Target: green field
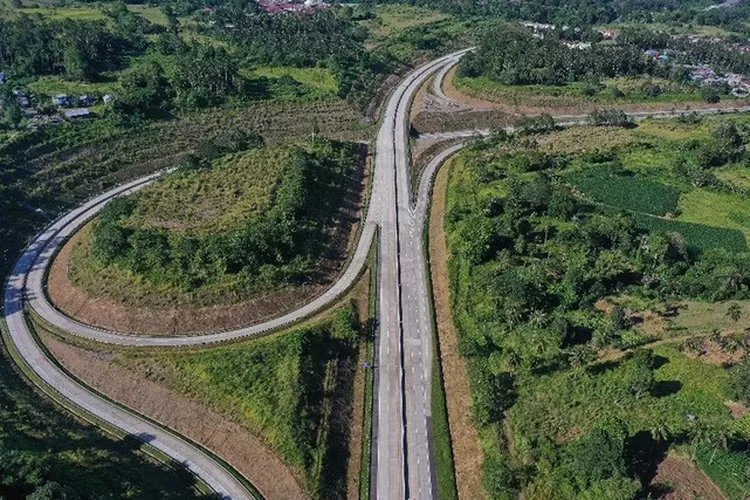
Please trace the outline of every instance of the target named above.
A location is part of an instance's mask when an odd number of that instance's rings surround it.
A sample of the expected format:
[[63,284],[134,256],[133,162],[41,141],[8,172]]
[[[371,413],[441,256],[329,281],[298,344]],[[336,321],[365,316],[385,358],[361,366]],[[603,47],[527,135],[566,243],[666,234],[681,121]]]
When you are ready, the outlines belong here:
[[599,203],[626,210],[630,210],[655,215],[664,215],[675,212],[681,193],[673,187],[646,180],[625,172],[617,172],[605,166],[601,166],[572,173],[566,176],[566,180]]
[[157,354],[143,352],[119,353],[116,361],[143,373],[158,373],[166,385],[232,418],[263,439],[270,447],[279,452],[286,462],[298,470],[307,481],[306,488],[314,498],[346,497],[346,455],[348,448],[347,429],[339,423],[334,424],[332,415],[347,415],[346,407],[351,406],[353,371],[351,360],[355,358],[360,337],[360,324],[353,307],[344,306],[319,322],[260,339],[230,346],[192,351],[168,352]]

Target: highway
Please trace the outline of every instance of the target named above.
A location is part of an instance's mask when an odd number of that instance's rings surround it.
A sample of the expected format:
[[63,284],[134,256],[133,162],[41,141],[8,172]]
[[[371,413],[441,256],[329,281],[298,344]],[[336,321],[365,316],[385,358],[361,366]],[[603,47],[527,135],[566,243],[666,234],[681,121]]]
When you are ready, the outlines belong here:
[[314,300],[297,310],[267,322],[236,330],[181,337],[135,335],[101,329],[78,322],[58,311],[46,297],[46,273],[56,254],[71,236],[101,211],[109,200],[138,191],[161,176],[154,174],[113,189],[83,204],[52,223],[35,237],[14,267],[5,290],[6,321],[11,340],[29,367],[56,391],[88,412],[152,445],[186,466],[224,498],[242,499],[253,497],[238,480],[210,457],[189,443],[96,395],[69,377],[46,356],[29,330],[23,308],[25,300],[43,320],[68,333],[99,342],[142,347],[175,346],[195,346],[248,337],[278,329],[308,317],[341,297],[355,282],[364,267],[377,227],[380,231],[379,302],[379,347],[376,363],[377,402],[374,446],[376,450],[375,497],[385,499],[436,498],[428,437],[430,413],[431,333],[421,236],[409,198],[408,110],[419,87],[432,75],[446,65],[453,65],[465,50],[434,60],[415,70],[398,86],[389,99],[378,138],[371,201],[356,250],[347,269],[333,286]]
[[[432,323],[423,242],[423,232],[433,176],[443,161],[463,146],[458,144],[442,152],[429,163],[422,177],[416,199],[411,199],[408,133],[411,102],[420,86],[432,76],[437,75],[432,89],[443,99],[442,80],[465,50],[435,60],[411,72],[389,97],[377,139],[374,174],[370,204],[355,251],[346,270],[331,288],[303,307],[270,321],[231,331],[218,331],[192,336],[147,336],[105,330],[80,323],[59,312],[49,301],[45,292],[46,272],[64,242],[96,215],[112,198],[135,192],[160,177],[157,173],[119,187],[89,201],[52,223],[35,237],[14,268],[5,290],[6,320],[11,339],[30,368],[64,397],[109,423],[149,443],[185,465],[224,498],[253,498],[251,494],[237,478],[195,446],[92,393],[62,372],[44,353],[29,330],[23,310],[24,300],[45,321],[69,333],[98,342],[145,347],[174,346],[197,346],[258,335],[290,325],[316,313],[345,294],[356,281],[365,265],[375,234],[379,234],[378,297],[378,334],[375,366],[376,394],[373,444],[375,457],[374,497],[384,499],[437,498],[431,433]],[[638,113],[634,118],[676,116],[680,111]],[[559,125],[575,125],[585,122],[584,116],[565,116]],[[485,131],[461,131],[442,134],[446,137],[468,137]],[[714,108],[694,111],[701,114],[723,113],[728,110]],[[749,111],[749,106],[736,111]]]

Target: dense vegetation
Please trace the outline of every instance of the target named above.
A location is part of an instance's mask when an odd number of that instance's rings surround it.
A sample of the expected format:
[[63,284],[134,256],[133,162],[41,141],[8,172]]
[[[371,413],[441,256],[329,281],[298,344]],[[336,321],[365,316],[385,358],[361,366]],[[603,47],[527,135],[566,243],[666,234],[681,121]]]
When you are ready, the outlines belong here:
[[94,228],[93,256],[103,265],[115,265],[158,285],[168,285],[184,291],[193,291],[203,286],[230,286],[233,291],[244,294],[311,276],[317,260],[326,246],[325,232],[331,224],[348,185],[346,181],[361,161],[358,145],[315,138],[305,146],[289,146],[278,149],[261,149],[202,163],[194,157],[188,158],[180,169],[155,185],[132,197],[115,200],[105,208]]
[[286,462],[298,469],[307,481],[307,487],[314,498],[346,498],[346,468],[348,453],[348,426],[345,417],[352,398],[353,361],[359,340],[360,326],[353,307],[343,307],[336,310],[329,318],[309,326],[263,339],[232,346],[189,352],[155,354],[137,353],[120,355],[120,363],[145,369],[156,377],[163,377],[168,385],[236,419],[280,453]]
[[[446,220],[459,347],[468,360],[473,396],[472,414],[482,436],[485,453],[485,485],[492,498],[513,498],[521,491],[534,498],[594,498],[630,498],[648,493],[655,466],[670,446],[690,445],[691,455],[745,453],[749,444],[737,433],[723,401],[732,397],[727,370],[688,357],[675,347],[637,348],[661,337],[639,327],[642,311],[663,308],[683,299],[708,302],[750,299],[750,257],[743,233],[727,219],[715,227],[681,221],[701,218],[683,199],[702,192],[724,194],[741,204],[746,194],[734,184],[718,182],[712,171],[728,163],[745,162],[746,134],[730,123],[710,126],[683,125],[688,139],[666,139],[636,130],[628,131],[631,141],[615,147],[593,142],[589,153],[569,153],[551,137],[530,133],[508,136],[503,133],[469,147],[451,174]],[[742,346],[741,338],[730,332],[716,339],[722,345]],[[717,461],[704,468],[718,479]],[[721,207],[702,206],[701,210],[711,212]],[[736,368],[737,377],[743,377],[743,368]]]

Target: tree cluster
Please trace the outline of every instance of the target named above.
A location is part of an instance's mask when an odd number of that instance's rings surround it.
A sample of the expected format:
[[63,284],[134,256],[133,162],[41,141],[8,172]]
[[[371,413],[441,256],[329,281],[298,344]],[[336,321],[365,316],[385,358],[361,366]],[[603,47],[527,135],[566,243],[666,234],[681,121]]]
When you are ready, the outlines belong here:
[[537,39],[524,29],[507,28],[503,29],[490,29],[482,36],[477,50],[465,56],[460,67],[461,75],[469,77],[484,76],[508,85],[542,84],[547,85],[560,85],[587,79],[637,75],[654,72],[654,64],[644,58],[640,49],[632,46],[593,46],[589,51],[570,48],[553,39]]
[[[356,165],[357,145],[317,139],[309,148],[296,147],[293,162],[287,166],[275,192],[273,209],[250,219],[239,230],[202,236],[147,227],[133,227],[126,222],[137,206],[137,198],[121,198],[113,201],[103,211],[94,228],[94,254],[103,264],[116,264],[155,283],[164,283],[188,292],[227,275],[233,275],[243,282],[248,290],[256,290],[301,278],[310,274],[315,260],[323,249],[323,230],[335,212],[333,206],[338,198],[347,174]],[[175,175],[199,175],[193,162],[187,162]],[[233,147],[257,147],[253,140],[234,142]],[[198,158],[198,168],[211,168],[207,162]],[[222,153],[221,144],[213,144],[208,149]]]
[[81,21],[67,20],[56,22],[35,19],[21,14],[17,19],[0,19],[0,40],[4,40],[0,48],[0,67],[14,77],[35,76],[64,73],[67,78],[74,80],[94,80],[104,71],[119,67],[123,56],[139,47],[140,36],[131,32],[127,35],[109,29],[106,23],[97,21]]

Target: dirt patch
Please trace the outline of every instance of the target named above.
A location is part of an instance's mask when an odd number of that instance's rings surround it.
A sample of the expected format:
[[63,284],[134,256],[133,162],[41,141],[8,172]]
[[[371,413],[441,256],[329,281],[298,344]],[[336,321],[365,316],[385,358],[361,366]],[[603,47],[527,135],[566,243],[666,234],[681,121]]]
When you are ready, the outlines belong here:
[[638,328],[649,337],[660,337],[664,335],[669,325],[666,319],[661,315],[651,310],[633,314],[632,318],[636,320],[639,324]]
[[130,333],[180,335],[231,330],[265,321],[291,311],[312,300],[324,292],[345,270],[348,257],[355,246],[362,214],[363,199],[368,187],[370,157],[359,181],[357,201],[346,203],[330,238],[334,243],[320,267],[321,271],[314,282],[280,290],[240,302],[202,307],[197,307],[189,304],[159,307],[151,307],[128,304],[110,297],[89,295],[86,290],[73,284],[69,277],[71,254],[80,240],[90,229],[90,224],[68,241],[54,261],[48,277],[48,294],[55,306],[67,315],[83,323],[107,329]]
[[294,474],[276,453],[266,447],[264,443],[241,426],[207,407],[190,400],[114,362],[111,353],[93,351],[65,343],[54,336],[39,330],[42,340],[56,359],[81,380],[110,397],[203,445],[231,464],[268,498],[303,499],[307,497]]
[[698,498],[704,500],[723,500],[727,498],[707,475],[686,457],[675,455],[668,455],[658,466],[656,475],[652,481],[651,486],[658,493],[653,497],[665,500],[693,500]]
[[726,401],[725,404],[730,410],[731,415],[733,419],[738,420],[742,419],[746,415],[750,414],[750,409],[746,406],[739,402],[730,401]]
[[447,266],[448,252],[444,227],[447,187],[449,175],[449,165],[445,165],[438,173],[436,178],[433,199],[431,208],[429,234],[431,271],[439,342],[451,437],[453,446],[457,487],[460,498],[473,499],[485,498],[486,494],[482,484],[482,465],[484,459],[477,430],[471,421],[468,409],[472,402],[467,362],[460,355],[458,347],[458,333],[453,322],[449,275]]

